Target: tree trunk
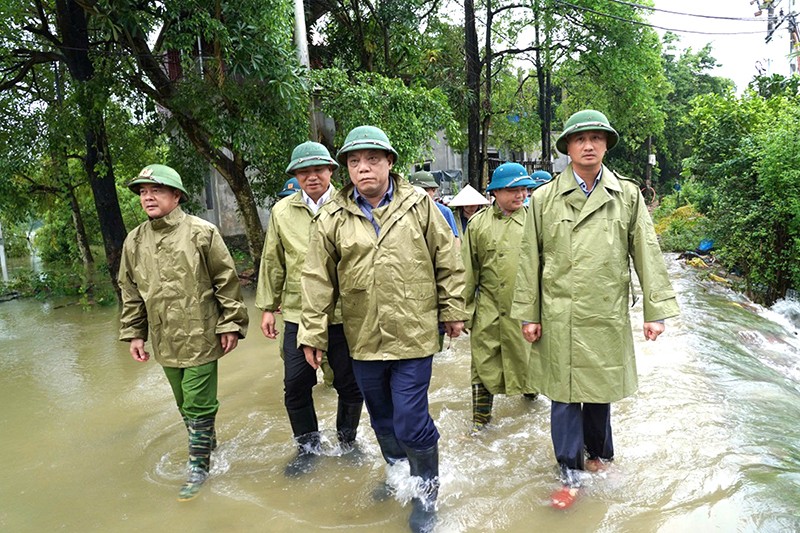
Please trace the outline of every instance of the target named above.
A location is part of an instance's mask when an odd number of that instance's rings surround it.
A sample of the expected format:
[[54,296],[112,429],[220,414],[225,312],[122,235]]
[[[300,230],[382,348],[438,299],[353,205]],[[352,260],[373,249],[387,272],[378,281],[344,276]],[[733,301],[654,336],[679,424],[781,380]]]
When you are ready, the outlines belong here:
[[479,154],[480,148],[480,111],[479,107],[480,97],[480,61],[478,47],[478,40],[475,23],[474,0],[465,0],[464,4],[465,10],[465,43],[466,65],[466,83],[469,95],[468,102],[468,159],[467,172],[469,184],[477,190],[482,191],[480,180],[481,175]]
[[493,15],[492,10],[491,0],[486,0],[486,10],[487,14],[485,42],[484,49],[484,86],[482,108],[483,113],[481,133],[481,142],[480,163],[481,173],[480,177],[482,186],[481,191],[489,182],[488,163],[488,139],[491,126],[492,112],[491,98],[492,90],[492,49],[491,40]]
[[84,134],[86,149],[84,168],[92,190],[96,209],[99,220],[111,281],[119,299],[120,293],[117,278],[120,263],[122,248],[126,233],[117,195],[113,167],[108,148],[103,112],[103,106],[96,106],[96,85],[92,83],[94,75],[94,68],[89,55],[89,44],[86,14],[81,6],[73,0],[57,0],[56,4],[58,29],[62,44],[62,52],[66,59],[67,66],[76,85],[80,113],[84,120]]
[[79,250],[84,268],[86,293],[90,295],[93,293],[95,268],[94,261],[79,204],[75,193],[75,189],[70,187],[67,192],[71,209],[73,224],[75,228],[77,245]]

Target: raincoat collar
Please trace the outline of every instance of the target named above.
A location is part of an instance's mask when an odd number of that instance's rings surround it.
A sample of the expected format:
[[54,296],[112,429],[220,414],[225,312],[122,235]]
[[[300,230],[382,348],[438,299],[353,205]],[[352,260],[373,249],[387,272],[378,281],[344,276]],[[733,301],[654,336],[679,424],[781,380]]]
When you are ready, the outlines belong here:
[[182,222],[186,215],[179,206],[171,212],[163,217],[151,220],[150,222],[152,229],[157,231],[162,230],[171,230],[178,226]]
[[524,225],[525,213],[526,207],[524,206],[518,209],[509,215],[505,215],[501,209],[494,203],[491,207],[494,217],[500,219],[510,219],[520,225]]

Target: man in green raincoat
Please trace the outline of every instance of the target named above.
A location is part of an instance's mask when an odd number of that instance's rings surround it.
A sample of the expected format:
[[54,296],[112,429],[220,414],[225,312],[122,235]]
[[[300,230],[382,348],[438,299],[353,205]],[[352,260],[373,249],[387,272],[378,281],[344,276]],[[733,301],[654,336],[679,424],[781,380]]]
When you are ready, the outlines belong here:
[[524,321],[523,334],[530,343],[539,340],[531,354],[543,365],[536,388],[551,399],[551,435],[564,487],[552,495],[552,505],[558,508],[568,508],[577,497],[581,470],[595,471],[605,468],[614,457],[609,404],[633,394],[638,387],[637,373],[628,305],[632,262],[643,291],[644,337],[655,341],[665,328],[664,319],[680,313],[647,207],[636,183],[609,170],[602,162],[606,151],[617,144],[619,137],[604,114],[594,110],[583,110],[570,117],[556,143],[558,151],[570,155],[571,163],[558,177],[534,190],[522,246],[512,316]]
[[321,208],[313,225],[308,254],[301,276],[303,305],[298,339],[310,363],[317,366],[329,344],[327,329],[337,300],[341,302],[345,334],[353,360],[353,370],[362,393],[381,452],[389,465],[407,458],[412,476],[420,479],[409,522],[412,532],[431,532],[436,521],[435,506],[438,493],[438,432],[429,412],[428,398],[433,356],[439,347],[437,323],[442,322],[449,337],[460,335],[466,315],[462,296],[464,268],[452,234],[432,200],[392,171],[399,157],[385,133],[375,126],[361,126],[350,131],[336,158],[347,167],[351,182]]
[[246,333],[248,318],[233,260],[217,228],[210,223],[185,213],[179,206],[187,197],[180,175],[170,167],[155,164],[146,166],[128,185],[129,189],[139,195],[141,204],[149,219],[130,232],[124,242],[118,278],[122,297],[119,340],[130,342],[130,352],[135,361],[146,362],[151,354],[144,349],[149,333],[150,347],[157,361],[163,367],[189,434],[189,475],[179,494],[180,502],[194,498],[209,475],[211,450],[216,446],[214,426],[219,404],[217,399],[218,359],[233,350]]
[[[308,472],[319,456],[321,443],[312,390],[317,381],[316,369],[309,364],[297,343],[297,334],[301,311],[300,276],[307,252],[310,230],[314,216],[335,192],[331,180],[334,171],[339,165],[330,155],[326,147],[320,143],[309,141],[296,146],[286,172],[294,177],[300,192],[290,194],[273,206],[264,245],[256,296],[256,306],[263,310],[261,326],[263,334],[270,339],[277,339],[275,312],[280,308],[284,319],[283,352],[284,374],[284,402],[298,449],[298,454],[286,467],[285,474],[291,478]],[[353,449],[363,405],[363,400],[354,376],[350,356],[341,321],[340,309],[337,305],[328,329],[329,345],[327,353],[328,362],[333,371],[333,385],[338,394],[337,433],[342,451],[347,452]]]
[[515,395],[521,393],[535,400],[535,390],[529,385],[532,368],[530,358],[531,347],[520,334],[520,321],[511,317],[512,298],[518,265],[519,249],[524,230],[527,211],[523,204],[533,183],[523,166],[517,163],[505,163],[496,168],[487,190],[495,196],[494,205],[474,215],[468,223],[463,248],[466,284],[464,294],[468,312],[472,317],[470,322],[472,405],[473,433],[479,432],[491,419],[493,396],[497,394]]

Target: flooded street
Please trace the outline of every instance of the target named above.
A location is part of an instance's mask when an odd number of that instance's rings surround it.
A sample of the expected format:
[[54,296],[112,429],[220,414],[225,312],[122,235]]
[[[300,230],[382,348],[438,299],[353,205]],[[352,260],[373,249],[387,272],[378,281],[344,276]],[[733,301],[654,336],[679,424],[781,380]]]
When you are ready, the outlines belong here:
[[[315,471],[300,479],[285,479],[283,469],[295,452],[283,403],[282,368],[276,341],[268,341],[259,332],[260,312],[252,306],[253,294],[247,291],[251,322],[250,334],[235,351],[221,360],[217,428],[220,444],[212,456],[212,476],[194,502],[175,501],[186,470],[186,432],[161,369],[154,361],[143,364],[131,360],[126,344],[117,341],[117,308],[85,310],[29,300],[0,303],[0,446],[4,467],[0,471],[0,531],[233,531],[312,532],[322,531],[405,532],[410,507],[394,500],[374,504],[370,493],[385,477],[385,467],[364,410],[358,438],[360,453],[324,457]],[[441,479],[438,532],[589,532],[678,532],[703,530],[726,532],[783,532],[800,530],[800,327],[785,317],[800,311],[800,303],[782,303],[767,311],[719,285],[698,281],[697,272],[668,257],[668,265],[682,310],[681,318],[667,320],[667,331],[656,343],[641,340],[641,300],[633,310],[640,380],[639,394],[612,405],[616,461],[607,473],[589,476],[583,498],[568,512],[550,509],[548,495],[558,486],[549,434],[549,402],[497,397],[492,426],[479,438],[467,438],[471,412],[468,338],[460,338],[435,358],[430,406],[440,432]],[[336,393],[322,384],[315,389],[315,403],[330,453],[334,454]],[[389,473],[402,489],[407,477],[402,465]]]

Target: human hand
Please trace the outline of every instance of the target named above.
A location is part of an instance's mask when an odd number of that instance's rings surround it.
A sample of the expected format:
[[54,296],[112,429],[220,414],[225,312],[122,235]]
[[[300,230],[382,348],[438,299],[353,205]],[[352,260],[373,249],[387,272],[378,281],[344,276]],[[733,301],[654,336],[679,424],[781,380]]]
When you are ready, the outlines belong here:
[[644,322],[643,330],[645,339],[655,341],[661,333],[665,332],[665,324],[662,322]]
[[220,343],[223,350],[223,355],[228,353],[237,347],[238,343],[238,333],[230,332],[220,334]]
[[445,333],[449,338],[458,337],[464,330],[464,321],[452,321],[450,322],[444,322],[444,327]]
[[262,315],[261,330],[265,337],[272,339],[276,339],[278,332],[275,327],[276,321],[274,313],[269,311],[264,311]]
[[322,360],[323,355],[323,351],[319,349],[312,347],[303,345],[302,347],[306,360],[311,367],[315,370],[320,367]]
[[538,341],[541,337],[542,328],[540,323],[527,323],[522,325],[522,334],[526,341],[532,343]]
[[130,343],[130,353],[134,360],[141,362],[145,362],[149,360],[150,354],[144,350],[145,343],[144,339],[138,338],[133,338]]

